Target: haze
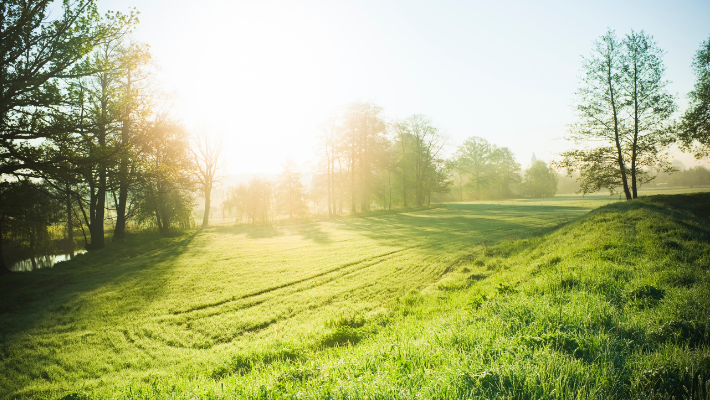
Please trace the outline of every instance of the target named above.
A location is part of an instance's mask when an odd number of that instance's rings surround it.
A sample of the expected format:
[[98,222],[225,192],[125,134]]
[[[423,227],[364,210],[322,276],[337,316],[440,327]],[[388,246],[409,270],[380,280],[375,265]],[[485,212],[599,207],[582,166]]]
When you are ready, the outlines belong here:
[[[665,51],[666,78],[672,81],[668,91],[677,95],[681,113],[694,80],[689,63],[700,42],[706,38],[710,3],[701,1],[665,2],[534,2],[347,2],[286,1],[250,2],[158,0],[136,2],[101,1],[102,10],[126,11],[135,6],[142,14],[134,39],[150,44],[160,68],[160,77],[165,87],[178,93],[181,118],[190,126],[209,125],[227,134],[228,173],[278,173],[285,158],[289,156],[302,166],[312,160],[319,125],[334,109],[357,99],[372,101],[383,107],[388,118],[402,118],[418,112],[427,115],[450,136],[450,150],[472,134],[511,148],[520,163],[527,166],[532,153],[547,160],[567,147],[562,138],[573,119],[573,95],[578,85],[582,55],[588,55],[593,41],[610,28],[622,35],[632,29],[647,31]],[[688,166],[697,164],[690,155],[676,156]]]

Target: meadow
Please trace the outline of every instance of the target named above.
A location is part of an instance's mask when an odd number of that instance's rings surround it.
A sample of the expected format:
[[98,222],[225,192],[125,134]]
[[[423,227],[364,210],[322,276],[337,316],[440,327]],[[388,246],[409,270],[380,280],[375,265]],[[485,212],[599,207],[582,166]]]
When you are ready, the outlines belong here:
[[527,200],[444,204],[401,212],[374,212],[364,216],[266,226],[220,225],[166,239],[147,233],[133,235],[126,244],[87,254],[49,269],[13,275],[0,284],[0,396],[14,398],[541,398],[707,398],[710,394],[710,349],[708,345],[710,306],[708,194],[647,197],[630,203],[607,196],[560,196],[542,201]]

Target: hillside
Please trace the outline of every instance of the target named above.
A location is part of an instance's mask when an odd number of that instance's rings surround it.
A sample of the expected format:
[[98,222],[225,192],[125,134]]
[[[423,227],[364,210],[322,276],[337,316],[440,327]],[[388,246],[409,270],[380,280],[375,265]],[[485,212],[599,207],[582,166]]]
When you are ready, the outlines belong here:
[[710,392],[710,194],[654,196],[637,201],[615,203],[593,210],[571,204],[453,205],[401,214],[382,214],[333,222],[255,229],[223,227],[168,240],[155,240],[84,256],[65,266],[12,278],[0,287],[0,394],[19,397],[116,398],[493,398],[706,398]]

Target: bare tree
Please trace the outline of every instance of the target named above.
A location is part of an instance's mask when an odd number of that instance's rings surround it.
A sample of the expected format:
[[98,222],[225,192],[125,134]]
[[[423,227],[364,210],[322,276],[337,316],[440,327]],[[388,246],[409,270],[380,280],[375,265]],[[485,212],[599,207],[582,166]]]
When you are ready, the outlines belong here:
[[208,227],[211,202],[211,190],[222,180],[218,173],[224,166],[222,158],[222,153],[224,145],[224,136],[211,134],[209,130],[203,129],[199,133],[193,134],[191,139],[192,143],[191,156],[194,167],[194,173],[196,180],[200,187],[205,200],[202,228]]

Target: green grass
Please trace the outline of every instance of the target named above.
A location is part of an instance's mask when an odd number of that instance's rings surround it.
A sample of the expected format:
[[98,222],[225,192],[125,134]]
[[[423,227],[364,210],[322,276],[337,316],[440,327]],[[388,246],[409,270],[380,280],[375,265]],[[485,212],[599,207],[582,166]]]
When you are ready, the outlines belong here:
[[0,396],[63,398],[395,398],[669,398],[707,398],[710,381],[710,294],[709,195],[649,197],[642,201],[614,203],[586,215],[590,209],[610,201],[609,196],[445,205],[403,213],[380,212],[364,217],[268,227],[237,227],[224,225],[170,239],[139,235],[123,246],[114,246],[49,269],[10,276],[0,287]]

